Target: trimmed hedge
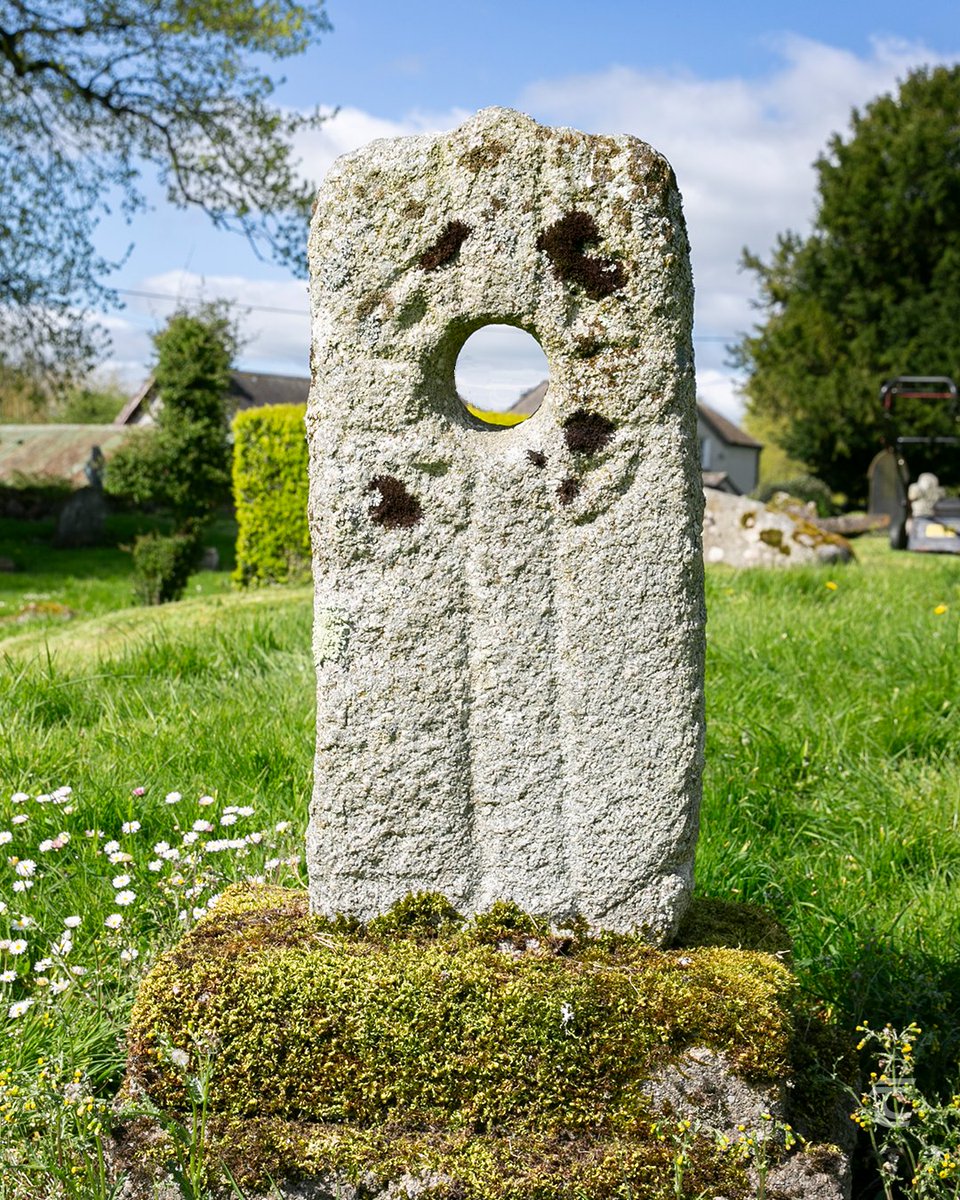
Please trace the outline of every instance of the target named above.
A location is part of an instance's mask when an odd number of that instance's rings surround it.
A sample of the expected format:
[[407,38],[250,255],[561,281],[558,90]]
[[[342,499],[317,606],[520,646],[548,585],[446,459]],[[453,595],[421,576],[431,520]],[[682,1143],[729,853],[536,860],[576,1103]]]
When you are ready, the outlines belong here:
[[301,405],[274,405],[239,411],[234,419],[233,489],[238,528],[234,579],[242,584],[280,582],[302,579],[310,570],[310,543],[307,519],[308,476],[308,451],[304,426],[305,407]]

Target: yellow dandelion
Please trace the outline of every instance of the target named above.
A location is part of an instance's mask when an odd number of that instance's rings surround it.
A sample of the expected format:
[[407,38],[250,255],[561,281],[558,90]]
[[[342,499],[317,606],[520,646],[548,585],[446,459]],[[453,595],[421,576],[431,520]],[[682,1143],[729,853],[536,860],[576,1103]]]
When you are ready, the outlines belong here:
[[948,606],[941,603],[936,606],[933,611],[935,615],[941,615],[945,614],[948,610]]
[[835,591],[838,589],[838,585],[834,580],[829,580],[825,582],[825,586],[828,590]]

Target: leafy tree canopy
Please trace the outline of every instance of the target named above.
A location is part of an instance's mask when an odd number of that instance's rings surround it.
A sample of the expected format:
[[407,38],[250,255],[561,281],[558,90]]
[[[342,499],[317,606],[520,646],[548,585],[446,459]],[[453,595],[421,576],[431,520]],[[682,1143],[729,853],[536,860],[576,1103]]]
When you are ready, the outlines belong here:
[[175,532],[198,536],[219,503],[229,495],[230,459],[226,402],[232,361],[238,349],[236,331],[223,304],[211,302],[193,312],[177,311],[154,337],[156,360],[153,377],[157,395],[156,425],[116,452],[108,466],[105,481],[106,490],[141,505],[160,505],[172,514]]
[[306,220],[313,189],[298,177],[290,139],[299,129],[319,123],[320,115],[291,113],[270,102],[275,83],[254,63],[299,54],[328,26],[321,0],[0,0],[0,362],[47,376],[89,364],[103,345],[83,316],[87,309],[117,301],[104,281],[114,264],[97,254],[93,238],[98,219],[116,207],[129,217],[145,206],[142,174],[155,173],[174,206],[199,206],[218,228],[241,231],[259,251],[302,271]]
[[[818,206],[812,233],[806,239],[790,232],[780,235],[768,262],[745,250],[743,264],[757,275],[763,321],[734,348],[735,361],[749,373],[746,389],[748,413],[768,421],[784,451],[852,500],[864,496],[868,463],[883,443],[883,420],[878,399],[880,383],[894,375],[957,375],[960,370],[960,66],[911,72],[895,96],[884,95],[853,114],[849,136],[835,135],[817,162]],[[917,402],[904,415],[912,433],[957,432],[945,407]],[[937,464],[942,474],[960,473],[946,458]]]

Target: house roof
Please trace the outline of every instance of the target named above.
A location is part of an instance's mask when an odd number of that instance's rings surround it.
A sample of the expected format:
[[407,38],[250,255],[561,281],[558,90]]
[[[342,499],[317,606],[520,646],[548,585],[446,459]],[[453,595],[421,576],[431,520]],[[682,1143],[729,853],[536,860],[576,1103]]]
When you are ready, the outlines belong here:
[[236,410],[266,405],[289,404],[306,404],[310,387],[309,377],[268,374],[233,371],[231,375],[231,386],[228,394],[231,405]]
[[136,432],[129,428],[118,428],[116,424],[102,425],[83,424],[77,425],[36,424],[30,425],[0,425],[0,481],[11,481],[19,475],[66,478],[78,486],[86,483],[83,468],[89,459],[93,446],[99,446],[106,459]]
[[704,470],[702,473],[702,479],[704,487],[711,488],[735,495],[740,495],[741,493],[731,479],[728,473],[724,471],[712,471]]
[[523,393],[508,411],[517,414],[531,414],[537,411],[542,403],[548,388],[549,380],[543,380],[532,388]]
[[706,425],[726,444],[761,450],[763,446],[731,421],[712,408],[698,401],[697,405],[698,413]]
[[[244,409],[276,404],[306,404],[311,383],[308,377],[232,371],[228,398],[231,413]],[[127,403],[115,419],[117,425],[139,424],[149,414],[156,396],[155,382],[152,375],[132,399]]]
[[[228,395],[231,412],[268,405],[285,404],[306,404],[310,386],[310,377],[233,371]],[[760,450],[763,446],[726,417],[702,402],[698,402],[697,407],[701,420],[726,444]],[[115,419],[115,425],[128,425],[142,422],[152,407],[155,396],[155,385],[152,375],[136,395],[127,403]],[[521,396],[509,411],[513,413],[534,413],[542,402],[548,387],[548,381],[544,380]]]

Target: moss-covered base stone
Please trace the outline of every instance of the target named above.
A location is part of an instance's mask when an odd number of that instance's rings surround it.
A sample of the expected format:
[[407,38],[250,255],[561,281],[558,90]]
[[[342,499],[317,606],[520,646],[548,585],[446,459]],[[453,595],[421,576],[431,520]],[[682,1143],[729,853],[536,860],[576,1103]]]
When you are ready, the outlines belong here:
[[[676,947],[659,951],[632,936],[547,928],[506,902],[466,922],[437,894],[410,896],[367,925],[310,915],[305,893],[267,886],[234,888],[145,978],[132,1015],[124,1096],[134,1110],[118,1125],[112,1161],[129,1197],[178,1194],[170,1180],[200,1124],[210,1187],[226,1189],[226,1167],[246,1196],[339,1197],[427,1193],[476,1200],[697,1196],[736,1198],[756,1195],[760,1173],[795,1181],[780,1196],[840,1198],[844,1160],[795,1099],[823,1118],[833,1103],[820,1082],[810,1084],[818,1043],[832,1066],[836,1048],[830,1031],[802,1011],[778,927],[762,913],[707,901],[695,903]],[[785,1157],[785,1124],[795,1124],[810,1142]]]

